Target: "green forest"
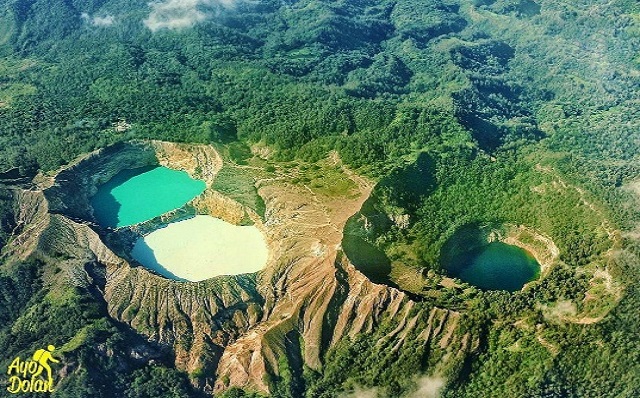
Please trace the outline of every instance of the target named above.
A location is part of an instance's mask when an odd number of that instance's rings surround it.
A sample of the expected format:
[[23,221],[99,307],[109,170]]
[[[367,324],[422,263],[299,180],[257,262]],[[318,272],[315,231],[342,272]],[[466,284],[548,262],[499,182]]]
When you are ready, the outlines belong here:
[[[162,12],[162,3],[118,0],[0,0],[0,251],[16,229],[11,190],[28,189],[31,178],[50,175],[83,154],[119,142],[142,139],[211,144],[224,148],[237,165],[254,156],[256,145],[272,148],[271,163],[315,164],[336,151],[346,166],[378,184],[360,214],[374,222],[366,231],[355,216],[348,228],[390,260],[390,282],[420,299],[415,311],[436,306],[464,311],[464,327],[480,337],[480,347],[464,361],[446,369],[437,369],[427,359],[436,346],[416,344],[394,353],[374,343],[396,326],[381,321],[377,330],[340,343],[325,354],[322,373],[307,368],[294,378],[288,370],[270,382],[274,397],[356,397],[354,390],[385,397],[414,397],[418,375],[438,375],[446,380],[439,390],[442,397],[640,397],[640,291],[640,242],[637,237],[640,213],[640,5],[635,0],[352,0],[203,0],[183,3],[183,9]],[[51,291],[46,281],[56,273],[56,258],[36,258],[10,263],[0,256],[0,367],[44,344],[59,344],[71,369],[53,397],[206,397],[190,380],[193,376],[172,368],[172,354],[161,346],[134,359],[129,354],[144,338],[110,318],[89,288]],[[462,282],[451,288],[442,284],[441,250],[456,231],[468,224],[526,224],[552,238],[559,250],[559,261],[541,281],[515,293],[481,290]],[[403,269],[419,270],[430,278],[406,286],[397,278]],[[253,192],[240,192],[230,183],[229,191],[246,198],[262,214],[265,203]],[[570,323],[557,314],[562,303],[571,303],[573,316],[582,320]],[[259,397],[255,392],[230,389],[222,397]],[[604,268],[614,280],[608,284],[594,275]],[[396,215],[406,215],[409,223],[398,225]],[[223,178],[234,174],[225,168]]]

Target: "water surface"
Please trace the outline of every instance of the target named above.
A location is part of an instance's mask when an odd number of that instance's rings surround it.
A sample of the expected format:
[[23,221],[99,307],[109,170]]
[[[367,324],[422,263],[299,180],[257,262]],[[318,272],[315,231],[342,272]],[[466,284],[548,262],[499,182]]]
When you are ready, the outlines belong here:
[[539,277],[540,266],[532,255],[519,247],[499,242],[493,242],[459,255],[446,267],[450,273],[464,281],[486,290],[505,290],[513,292],[521,289],[524,284]]
[[166,227],[155,231],[137,241],[131,253],[132,257],[146,267],[168,278],[185,281],[200,281],[220,275],[233,275],[256,272],[265,266],[268,255],[268,249],[262,233],[254,226],[237,226],[210,216],[199,215],[189,219],[170,224]]
[[360,237],[355,235],[345,234],[342,243],[343,249],[346,255],[353,265],[357,269],[370,279],[373,283],[391,285],[392,283],[389,276],[391,270],[391,263],[383,251],[377,248]]
[[204,181],[192,179],[186,172],[174,170],[164,167],[147,167],[134,169],[124,170],[99,187],[97,193],[91,199],[95,217],[101,225],[111,227],[123,227],[146,221],[170,211],[179,208],[204,191],[205,185]]

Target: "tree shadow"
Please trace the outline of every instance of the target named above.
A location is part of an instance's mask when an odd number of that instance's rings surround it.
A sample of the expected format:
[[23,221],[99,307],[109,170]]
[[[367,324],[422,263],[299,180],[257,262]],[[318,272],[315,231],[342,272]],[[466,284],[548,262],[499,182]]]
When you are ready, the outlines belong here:
[[469,259],[473,257],[473,251],[488,244],[486,234],[483,230],[483,226],[479,223],[471,223],[458,228],[453,234],[444,244],[440,252],[440,256],[439,260],[441,268],[447,272],[450,276],[456,276],[469,264]]
[[381,180],[375,187],[374,196],[379,197],[379,196],[386,197],[386,200],[395,206],[401,207],[412,212],[416,211],[422,204],[423,199],[434,191],[436,187],[435,171],[436,167],[435,162],[427,152],[423,152],[418,155],[415,162],[404,167],[395,170]]

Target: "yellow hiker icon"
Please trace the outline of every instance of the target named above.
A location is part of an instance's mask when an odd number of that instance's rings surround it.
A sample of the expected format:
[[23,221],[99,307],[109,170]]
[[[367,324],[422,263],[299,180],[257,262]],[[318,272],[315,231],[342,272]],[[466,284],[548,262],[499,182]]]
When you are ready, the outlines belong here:
[[40,365],[37,371],[33,376],[33,378],[37,378],[41,374],[44,369],[46,369],[49,383],[49,385],[53,385],[52,372],[51,368],[48,363],[50,361],[53,363],[60,363],[51,355],[55,348],[53,345],[48,345],[47,350],[43,349],[39,349],[35,352],[32,359]]

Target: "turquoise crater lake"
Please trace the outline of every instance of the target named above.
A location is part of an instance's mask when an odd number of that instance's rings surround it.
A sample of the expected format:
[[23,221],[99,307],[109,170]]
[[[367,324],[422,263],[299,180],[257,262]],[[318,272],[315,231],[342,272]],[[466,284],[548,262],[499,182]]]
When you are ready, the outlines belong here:
[[493,242],[460,254],[446,267],[448,272],[466,282],[485,290],[504,290],[512,292],[519,290],[528,282],[538,278],[540,271],[540,266],[532,255],[519,247],[510,245],[500,242]]
[[165,213],[179,208],[200,194],[205,190],[206,184],[202,181],[191,178],[186,172],[157,166],[151,167],[123,170],[107,182],[99,187],[97,193],[90,199],[96,219],[101,225],[109,227],[122,227],[136,224],[152,219]]

